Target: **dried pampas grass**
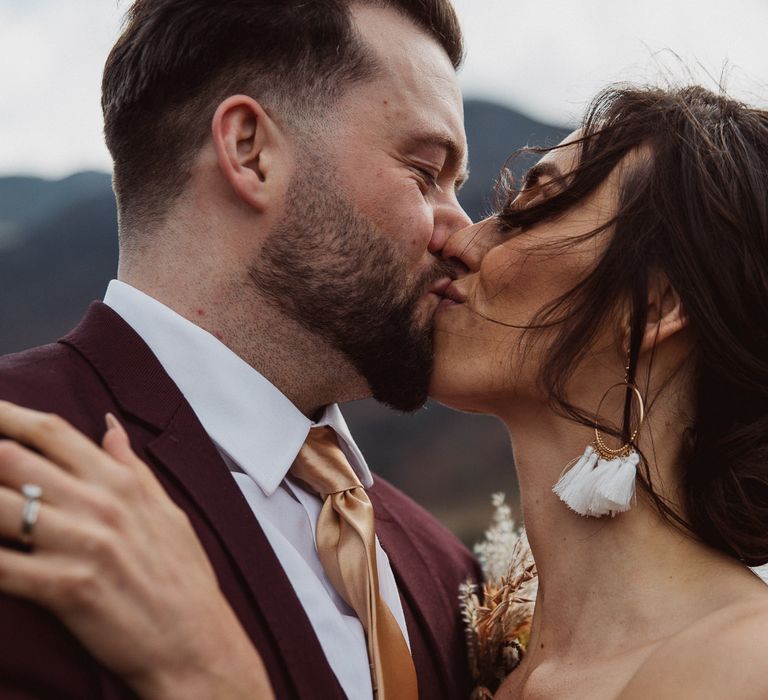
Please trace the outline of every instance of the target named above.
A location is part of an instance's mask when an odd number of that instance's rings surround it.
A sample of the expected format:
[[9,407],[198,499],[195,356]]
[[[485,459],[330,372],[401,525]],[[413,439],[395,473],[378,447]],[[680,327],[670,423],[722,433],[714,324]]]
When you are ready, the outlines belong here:
[[524,530],[516,528],[503,494],[496,494],[491,498],[495,509],[492,525],[486,532],[484,541],[476,545],[475,551],[484,573],[485,583],[480,586],[468,583],[460,588],[460,600],[467,638],[470,668],[477,685],[472,695],[472,700],[489,700],[506,676],[519,665],[528,643],[538,584],[537,571]]

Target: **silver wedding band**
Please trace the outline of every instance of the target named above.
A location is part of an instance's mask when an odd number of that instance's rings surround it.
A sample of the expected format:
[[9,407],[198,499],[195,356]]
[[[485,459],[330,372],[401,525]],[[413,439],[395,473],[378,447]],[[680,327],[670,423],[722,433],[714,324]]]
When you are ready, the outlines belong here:
[[31,545],[33,529],[38,520],[41,504],[42,488],[35,484],[24,484],[21,489],[21,493],[26,499],[22,512],[21,525],[21,540],[24,545]]

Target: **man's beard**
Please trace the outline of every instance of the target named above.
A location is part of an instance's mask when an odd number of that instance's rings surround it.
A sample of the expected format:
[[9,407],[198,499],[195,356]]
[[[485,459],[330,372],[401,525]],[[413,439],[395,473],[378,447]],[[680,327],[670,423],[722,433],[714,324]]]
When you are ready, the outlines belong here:
[[286,212],[271,232],[258,258],[250,267],[250,277],[261,293],[284,313],[343,353],[368,384],[375,399],[397,410],[414,411],[425,403],[433,365],[433,328],[430,320],[419,324],[418,305],[434,282],[443,277],[453,276],[447,264],[436,261],[434,268],[417,280],[409,282],[405,264],[401,262],[385,233],[341,196],[331,177],[318,175],[329,168],[327,163],[304,162],[299,165],[287,198]]

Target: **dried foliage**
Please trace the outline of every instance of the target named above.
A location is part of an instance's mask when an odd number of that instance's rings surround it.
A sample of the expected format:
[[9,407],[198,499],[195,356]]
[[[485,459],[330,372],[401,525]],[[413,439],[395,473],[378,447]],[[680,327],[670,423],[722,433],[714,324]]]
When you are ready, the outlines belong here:
[[460,598],[468,645],[470,667],[476,683],[471,700],[489,700],[506,676],[519,665],[528,643],[538,584],[537,571],[524,530],[516,528],[503,494],[497,494],[492,497],[495,513],[491,527],[487,530],[484,541],[475,546],[475,550],[484,572],[485,582],[481,587],[468,583],[461,587]]

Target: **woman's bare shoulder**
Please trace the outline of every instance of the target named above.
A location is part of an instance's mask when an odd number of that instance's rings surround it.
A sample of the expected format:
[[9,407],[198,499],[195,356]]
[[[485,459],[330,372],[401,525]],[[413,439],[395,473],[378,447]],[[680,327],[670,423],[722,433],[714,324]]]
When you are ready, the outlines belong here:
[[703,700],[731,697],[743,700],[763,700],[768,697],[768,674],[765,670],[768,665],[768,586],[765,594],[730,604],[709,615],[662,643],[643,664],[619,696],[619,700],[646,700],[651,697],[660,700],[669,700],[692,697]]

